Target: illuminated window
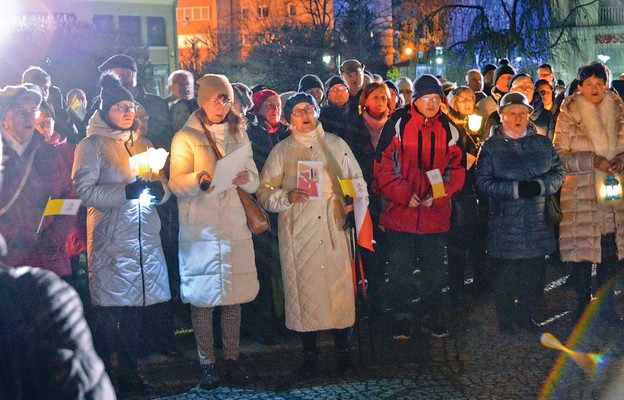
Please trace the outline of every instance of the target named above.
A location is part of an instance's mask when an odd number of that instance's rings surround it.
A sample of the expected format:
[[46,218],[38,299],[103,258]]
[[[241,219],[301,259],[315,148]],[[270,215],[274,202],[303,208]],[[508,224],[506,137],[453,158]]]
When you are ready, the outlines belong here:
[[266,19],[269,18],[269,7],[267,6],[258,6],[258,18],[262,19]]

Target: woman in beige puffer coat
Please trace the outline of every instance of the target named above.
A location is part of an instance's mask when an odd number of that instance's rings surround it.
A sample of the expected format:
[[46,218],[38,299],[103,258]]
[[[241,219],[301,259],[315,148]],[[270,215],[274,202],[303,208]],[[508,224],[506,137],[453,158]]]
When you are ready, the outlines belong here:
[[[607,76],[604,66],[598,63],[593,63],[581,68],[578,75],[580,92],[566,99],[562,105],[555,132],[554,144],[567,174],[562,188],[560,200],[563,216],[560,226],[560,251],[562,261],[572,263],[572,275],[577,295],[577,318],[581,315],[591,299],[591,263],[598,263],[598,282],[601,287],[606,281],[607,277],[620,259],[624,258],[624,204],[620,201],[604,201],[598,194],[603,181],[609,173],[616,173],[621,182],[624,156],[624,104],[617,94],[606,88]],[[619,317],[613,308],[613,301],[606,301],[603,315],[607,320],[619,321]]]

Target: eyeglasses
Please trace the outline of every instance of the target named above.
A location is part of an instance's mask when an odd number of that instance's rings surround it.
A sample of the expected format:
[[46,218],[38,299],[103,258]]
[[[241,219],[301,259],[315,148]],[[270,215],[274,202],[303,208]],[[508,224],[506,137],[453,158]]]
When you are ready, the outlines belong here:
[[332,92],[343,92],[348,90],[345,86],[341,85],[334,85],[327,91]]
[[110,108],[114,110],[115,111],[121,113],[125,113],[129,112],[134,113],[136,112],[136,105],[130,105],[116,104]]
[[54,119],[50,118],[46,118],[37,121],[36,125],[42,127],[50,127],[54,123]]
[[21,107],[15,110],[15,115],[19,117],[24,120],[31,118],[35,119],[39,117],[41,113],[42,112],[38,109],[29,109]]
[[314,114],[316,110],[315,107],[310,105],[304,108],[296,109],[291,112],[291,116],[292,115],[296,117],[299,117],[304,115],[304,113],[310,115]]
[[209,101],[216,106],[221,106],[225,108],[231,107],[232,105],[232,100],[223,100],[213,99]]
[[439,97],[421,97],[417,100],[419,100],[426,104],[433,103],[433,104],[437,104],[441,103],[441,98]]
[[532,85],[512,85],[512,89],[527,91],[532,91],[534,90],[534,86]]
[[468,103],[473,102],[473,100],[472,98],[458,97],[457,97],[455,101],[459,103]]

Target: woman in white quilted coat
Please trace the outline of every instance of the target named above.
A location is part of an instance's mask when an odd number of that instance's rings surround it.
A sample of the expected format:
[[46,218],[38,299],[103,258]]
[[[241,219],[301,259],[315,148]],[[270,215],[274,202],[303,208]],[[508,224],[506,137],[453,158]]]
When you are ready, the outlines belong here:
[[[316,346],[315,332],[331,328],[335,343],[337,368],[340,372],[352,369],[348,343],[348,329],[353,325],[355,316],[354,290],[350,260],[348,236],[342,228],[345,220],[345,203],[338,179],[349,178],[349,163],[355,169],[357,177],[362,178],[362,173],[348,145],[337,136],[324,132],[322,124],[317,121],[319,110],[314,98],[308,94],[298,93],[289,98],[284,107],[284,116],[291,124],[292,133],[290,137],[277,144],[270,154],[261,174],[261,184],[257,194],[259,202],[269,211],[278,213],[278,230],[283,281],[285,289],[286,321],[287,328],[299,332],[303,341],[304,356],[300,372],[303,377],[313,377],[316,372],[318,350]],[[299,161],[322,161],[323,168],[320,172],[320,200],[310,199],[307,191],[297,187]]]
[[[239,341],[240,335],[241,304],[252,301],[259,291],[252,237],[246,223],[246,216],[236,189],[232,187],[218,194],[211,194],[215,186],[208,186],[214,174],[218,158],[211,144],[211,139],[221,155],[227,155],[249,142],[241,115],[232,110],[233,89],[226,76],[207,74],[198,80],[199,88],[197,100],[200,109],[194,112],[183,127],[174,137],[172,144],[170,176],[170,188],[178,197],[180,230],[179,239],[180,293],[183,301],[191,304],[192,321],[202,373],[201,387],[208,390],[215,388],[220,384],[215,367],[215,353],[213,343],[213,308],[220,305],[224,356],[223,370],[229,383],[241,383],[246,377],[236,362],[240,353]],[[248,193],[254,193],[258,186],[258,173],[249,147],[244,170],[238,173],[232,183]]]
[[[82,206],[88,207],[87,222],[87,242],[89,287],[94,311],[93,332],[96,351],[104,361],[107,371],[111,373],[111,357],[116,348],[115,341],[119,331],[118,372],[120,390],[126,394],[141,392],[145,387],[136,370],[138,353],[143,339],[141,330],[144,307],[167,301],[171,298],[167,269],[159,235],[160,221],[154,205],[166,201],[169,196],[163,173],[153,181],[137,180],[130,166],[130,157],[145,151],[150,143],[136,144],[133,139],[136,107],[132,94],[122,86],[117,78],[111,75],[103,75],[101,82],[101,107],[89,122],[87,137],[80,142],[76,150],[72,176],[77,193],[82,202]],[[138,198],[146,191],[152,194],[156,199]]]
[[[615,173],[621,179],[624,166],[624,104],[617,94],[608,90],[608,75],[605,67],[599,63],[593,63],[580,68],[577,76],[579,93],[570,96],[563,102],[555,130],[554,145],[567,174],[561,192],[561,205],[563,216],[560,226],[560,252],[562,261],[571,263],[571,277],[574,283],[577,297],[577,318],[581,316],[591,299],[591,275],[592,263],[598,263],[597,283],[602,286],[615,271],[619,260],[624,259],[624,205],[621,201],[605,201],[598,195],[599,189],[608,174]],[[611,289],[599,315],[607,322],[621,322],[614,308]]]

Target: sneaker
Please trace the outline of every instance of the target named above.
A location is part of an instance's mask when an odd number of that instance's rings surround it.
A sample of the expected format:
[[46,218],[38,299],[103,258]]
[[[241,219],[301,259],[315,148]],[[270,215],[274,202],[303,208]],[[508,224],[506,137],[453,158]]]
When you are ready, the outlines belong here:
[[449,332],[444,322],[436,319],[430,319],[423,322],[422,327],[422,331],[429,331],[432,337],[437,338],[443,338],[449,336]]
[[202,365],[202,377],[199,385],[201,389],[208,390],[212,390],[218,387],[221,383],[216,373],[215,364],[208,364],[206,365]]
[[392,325],[393,339],[398,340],[406,340],[411,338],[412,322],[408,319],[401,319],[399,320],[395,320]]

